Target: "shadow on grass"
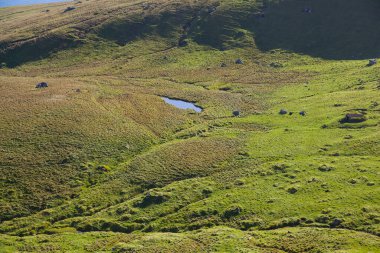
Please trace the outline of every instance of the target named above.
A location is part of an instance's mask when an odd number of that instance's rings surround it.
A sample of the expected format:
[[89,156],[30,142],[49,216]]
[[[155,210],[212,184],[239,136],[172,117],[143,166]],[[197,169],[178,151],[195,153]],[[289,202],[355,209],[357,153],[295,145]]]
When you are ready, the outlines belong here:
[[341,60],[366,59],[380,57],[380,1],[372,0],[348,0],[344,1],[340,0],[317,0],[319,1],[307,0],[302,1],[296,0],[288,0],[268,4],[265,11],[265,16],[257,21],[253,28],[257,46],[263,51],[269,51],[273,49],[283,49],[326,59]]
[[15,42],[10,44],[6,44],[0,45],[0,63],[5,63],[7,67],[13,68],[28,62],[34,61],[38,60],[43,59],[54,53],[58,51],[75,47],[80,45],[82,42],[70,36],[56,35],[52,35],[48,36],[45,36],[34,39],[29,40],[20,42]]

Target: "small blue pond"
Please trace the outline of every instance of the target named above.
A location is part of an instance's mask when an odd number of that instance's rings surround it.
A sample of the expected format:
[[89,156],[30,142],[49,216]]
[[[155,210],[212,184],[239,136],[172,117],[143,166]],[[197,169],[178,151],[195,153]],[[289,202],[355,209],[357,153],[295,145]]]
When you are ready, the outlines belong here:
[[47,3],[62,2],[66,2],[71,0],[0,0],[0,7],[5,7],[22,5],[26,5],[41,4]]
[[201,108],[197,106],[193,104],[195,103],[188,102],[181,100],[177,99],[173,99],[165,97],[161,97],[166,103],[174,106],[180,109],[189,109],[193,110],[198,113],[202,112],[202,108]]

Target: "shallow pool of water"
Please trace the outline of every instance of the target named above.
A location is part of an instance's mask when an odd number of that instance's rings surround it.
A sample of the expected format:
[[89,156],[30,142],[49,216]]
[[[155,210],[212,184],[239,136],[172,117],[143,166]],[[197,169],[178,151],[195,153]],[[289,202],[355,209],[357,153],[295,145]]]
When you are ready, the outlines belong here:
[[0,0],[0,7],[5,7],[22,5],[26,5],[41,4],[47,3],[62,2],[66,2],[71,0]]
[[194,104],[195,103],[188,102],[181,100],[177,99],[173,99],[166,97],[162,97],[162,98],[166,103],[174,106],[180,109],[189,109],[194,110],[194,111],[199,113],[202,112],[202,108],[199,107]]

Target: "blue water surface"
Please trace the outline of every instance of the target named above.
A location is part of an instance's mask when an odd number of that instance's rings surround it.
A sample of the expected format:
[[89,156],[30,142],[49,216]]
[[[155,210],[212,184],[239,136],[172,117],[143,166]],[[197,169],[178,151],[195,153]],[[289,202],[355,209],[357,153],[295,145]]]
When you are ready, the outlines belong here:
[[162,97],[163,100],[167,103],[176,107],[180,109],[189,109],[194,110],[194,111],[199,113],[202,112],[202,108],[201,108],[197,106],[193,104],[195,103],[188,102],[181,100],[168,98],[166,97]]
[[0,0],[0,7],[5,7],[22,5],[26,5],[41,4],[47,3],[62,2],[66,2],[71,0]]

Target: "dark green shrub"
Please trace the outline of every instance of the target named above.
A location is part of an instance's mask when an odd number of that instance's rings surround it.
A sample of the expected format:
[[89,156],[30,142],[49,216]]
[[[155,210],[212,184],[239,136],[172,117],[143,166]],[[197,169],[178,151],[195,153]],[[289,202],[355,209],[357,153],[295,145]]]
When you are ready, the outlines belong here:
[[238,179],[233,183],[237,186],[241,186],[245,184],[245,182],[243,180],[239,179]]
[[330,221],[330,217],[326,215],[321,215],[315,218],[315,220],[316,222],[324,224],[328,224]]
[[202,194],[208,197],[209,196],[213,193],[213,189],[210,187],[208,187],[202,190]]
[[167,226],[169,227],[165,227],[160,230],[163,232],[178,233],[179,231],[179,227],[175,226]]
[[338,218],[336,218],[332,220],[329,225],[331,226],[329,227],[335,228],[340,226],[343,222],[343,220]]
[[321,166],[317,169],[323,172],[328,172],[334,170],[334,167],[326,165],[323,165]]
[[135,223],[121,224],[117,222],[104,220],[102,219],[91,219],[93,220],[88,220],[75,225],[78,231],[86,232],[95,231],[109,231],[126,233],[130,233],[136,230],[140,230],[144,227],[140,224]]
[[285,164],[276,164],[272,166],[272,168],[275,172],[280,173],[286,173],[287,170],[285,169],[289,168],[289,166]]
[[135,222],[140,223],[149,223],[151,220],[151,218],[145,217],[141,217],[134,219]]
[[292,227],[299,226],[304,220],[299,219],[301,218],[296,218],[292,217],[291,218],[287,218],[279,220],[274,222],[269,225],[269,229],[274,229],[286,227]]
[[111,168],[109,166],[105,165],[101,165],[96,168],[97,170],[98,171],[103,172],[107,173],[105,172],[110,172],[111,170]]
[[229,218],[239,215],[242,212],[243,208],[239,205],[232,205],[228,207],[223,213],[223,217],[228,219]]
[[254,218],[249,220],[244,220],[240,221],[240,226],[242,230],[247,230],[253,227],[260,227],[263,223],[264,222],[260,219],[258,218]]
[[136,207],[142,207],[142,208],[155,204],[160,204],[166,201],[170,198],[170,194],[168,193],[163,192],[149,191],[142,200],[135,204]]
[[191,213],[190,216],[192,218],[205,217],[218,214],[218,211],[213,209],[202,209],[200,210],[196,210]]
[[210,218],[206,219],[200,220],[189,225],[188,228],[190,230],[197,230],[205,227],[209,228],[218,225],[215,219],[213,218]]
[[291,194],[294,194],[299,190],[295,187],[291,187],[287,189],[287,192]]
[[122,215],[119,219],[121,221],[127,221],[131,219],[132,215],[130,214],[124,214],[126,215]]

